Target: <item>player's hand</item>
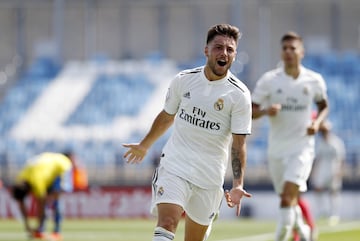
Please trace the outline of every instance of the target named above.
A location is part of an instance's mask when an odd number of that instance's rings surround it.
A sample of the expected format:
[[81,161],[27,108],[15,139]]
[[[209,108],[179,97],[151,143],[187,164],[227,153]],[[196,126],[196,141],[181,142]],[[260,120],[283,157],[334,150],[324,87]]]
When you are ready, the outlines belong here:
[[315,122],[310,123],[312,124],[307,128],[307,135],[315,135],[317,132],[319,128],[318,124],[317,126]]
[[123,157],[126,159],[126,162],[132,164],[141,162],[145,156],[147,152],[147,149],[137,143],[133,144],[123,144],[124,148],[125,147],[130,149],[125,153]]
[[32,228],[31,229],[29,222],[26,220],[24,220],[25,231],[30,235],[36,230]]
[[272,104],[267,110],[267,115],[270,116],[275,116],[281,109],[281,104]]
[[225,197],[228,207],[232,208],[236,206],[236,215],[238,216],[240,215],[241,205],[241,200],[244,196],[250,198],[252,195],[244,190],[243,188],[239,187],[235,188],[232,188],[230,191],[226,190],[225,191]]
[[32,239],[36,238],[36,234],[35,236],[36,232],[36,230],[35,229],[31,229],[30,227],[28,228],[26,228],[26,232],[28,237],[28,239]]

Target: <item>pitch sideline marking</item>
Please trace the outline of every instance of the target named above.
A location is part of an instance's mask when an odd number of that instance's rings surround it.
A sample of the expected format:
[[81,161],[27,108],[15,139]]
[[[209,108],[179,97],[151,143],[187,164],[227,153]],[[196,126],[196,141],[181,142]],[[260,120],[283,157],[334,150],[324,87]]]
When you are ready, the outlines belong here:
[[[339,224],[336,226],[324,226],[319,228],[319,234],[322,233],[333,233],[345,231],[360,227],[359,226],[359,222],[351,222],[347,223]],[[229,239],[215,240],[218,241],[268,241],[268,240],[273,238],[274,234],[275,233],[263,233],[265,234],[247,236],[233,239]]]
[[[359,221],[355,221],[353,222],[341,223],[336,226],[325,226],[319,227],[319,233],[333,233],[345,231],[360,227],[360,223]],[[229,239],[215,240],[218,241],[267,241],[272,239],[274,235],[274,233],[263,233],[263,234],[247,236],[236,238]],[[13,238],[18,237],[23,234],[9,232],[0,232],[0,237],[3,238]],[[86,239],[93,240],[97,237],[92,237],[92,234],[80,232],[71,233],[71,236],[76,236],[83,237],[83,239],[85,234]],[[106,232],[106,235],[115,236],[119,235],[118,233],[114,232],[110,233]],[[66,232],[65,236],[69,235],[69,232]]]

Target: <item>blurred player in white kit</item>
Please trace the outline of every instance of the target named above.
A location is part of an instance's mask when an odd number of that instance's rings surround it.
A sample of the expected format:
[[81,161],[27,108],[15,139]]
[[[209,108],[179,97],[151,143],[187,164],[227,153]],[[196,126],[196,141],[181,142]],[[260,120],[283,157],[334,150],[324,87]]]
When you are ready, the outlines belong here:
[[[274,188],[280,199],[280,208],[277,229],[275,235],[275,241],[287,241],[294,228],[298,230],[301,240],[312,240],[311,231],[308,225],[303,222],[303,217],[298,202],[299,193],[307,191],[307,184],[314,158],[314,135],[318,130],[320,124],[328,114],[328,105],[325,82],[321,75],[302,66],[301,62],[304,56],[304,48],[302,39],[296,32],[288,32],[281,38],[281,56],[283,65],[264,74],[258,81],[252,94],[253,119],[268,116],[270,123],[268,154],[269,168]],[[317,105],[318,114],[315,119],[311,119],[313,104]]]
[[[330,226],[338,223],[339,219],[340,192],[342,187],[343,172],[346,153],[344,142],[335,134],[331,130],[331,125],[329,121],[323,121],[320,126],[319,133],[320,135],[316,143],[316,156],[311,178],[312,184],[318,200],[320,212],[323,215],[328,217]],[[329,205],[326,205],[327,201],[329,201]],[[327,206],[329,210],[326,210]]]

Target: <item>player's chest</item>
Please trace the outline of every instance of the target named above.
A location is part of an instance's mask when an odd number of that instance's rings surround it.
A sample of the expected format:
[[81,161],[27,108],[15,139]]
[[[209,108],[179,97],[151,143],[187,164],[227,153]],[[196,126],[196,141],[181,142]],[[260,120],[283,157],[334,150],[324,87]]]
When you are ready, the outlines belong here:
[[206,113],[219,113],[228,112],[231,108],[232,103],[231,92],[225,88],[219,86],[207,85],[195,85],[183,89],[181,95],[182,93],[180,108],[182,108],[197,114],[200,115],[206,115]]
[[269,96],[273,104],[274,103],[304,103],[311,102],[313,98],[313,95],[312,90],[310,85],[305,83],[292,83],[286,82],[286,83],[275,85],[270,88],[270,94]]
[[322,146],[319,149],[319,153],[321,153],[322,157],[327,160],[330,160],[335,157],[337,153],[335,148],[332,146],[328,144],[326,144]]

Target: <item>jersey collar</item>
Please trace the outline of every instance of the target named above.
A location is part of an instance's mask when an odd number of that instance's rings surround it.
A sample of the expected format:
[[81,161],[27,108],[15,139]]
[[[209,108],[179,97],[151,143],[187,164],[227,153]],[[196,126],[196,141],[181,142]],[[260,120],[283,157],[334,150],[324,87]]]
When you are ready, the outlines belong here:
[[303,75],[304,75],[305,71],[305,67],[302,65],[300,65],[300,71],[299,75],[297,79],[295,79],[287,74],[285,71],[284,67],[281,67],[281,72],[283,76],[289,79],[294,80],[300,80]]
[[201,74],[202,72],[202,79],[208,83],[206,84],[213,85],[220,85],[226,82],[226,81],[229,77],[231,73],[230,70],[228,70],[226,76],[224,78],[214,81],[210,81],[206,78],[205,73],[205,67],[204,65]]

